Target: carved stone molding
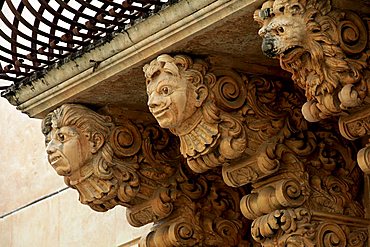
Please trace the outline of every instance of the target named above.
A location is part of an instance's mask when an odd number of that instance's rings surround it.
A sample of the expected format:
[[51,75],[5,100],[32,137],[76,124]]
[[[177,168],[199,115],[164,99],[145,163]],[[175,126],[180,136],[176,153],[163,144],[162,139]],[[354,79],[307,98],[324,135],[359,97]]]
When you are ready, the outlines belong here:
[[281,246],[300,246],[304,247],[323,246],[351,246],[362,247],[367,246],[368,232],[366,226],[370,224],[369,220],[358,220],[348,217],[343,217],[333,216],[329,214],[317,213],[304,208],[295,208],[297,209],[278,210],[263,216],[255,220],[252,224],[252,237],[264,247]]
[[366,104],[365,99],[369,97],[369,85],[370,81],[369,64],[369,56],[370,52],[368,43],[369,27],[367,19],[362,17],[358,14],[347,10],[340,10],[333,7],[330,0],[310,0],[306,1],[300,0],[269,0],[264,3],[261,9],[257,10],[255,14],[255,19],[261,26],[259,33],[263,38],[262,50],[267,56],[279,59],[282,68],[292,73],[292,80],[306,92],[307,102],[303,107],[302,111],[306,119],[312,122],[327,118]]
[[[252,184],[252,189],[251,193],[244,196],[241,201],[241,209],[245,217],[252,220],[274,211],[282,209],[303,207],[321,212],[352,216],[360,218],[364,217],[364,208],[358,197],[360,193],[362,184],[362,174],[354,159],[353,155],[356,151],[354,145],[344,139],[333,131],[329,131],[330,123],[327,130],[323,127],[315,132],[308,131],[306,138],[298,139],[293,142],[286,142],[287,146],[280,160],[281,166],[279,170],[273,175]],[[299,146],[300,143],[307,143],[304,146]]]
[[79,192],[81,203],[89,205],[93,209],[99,211],[105,211],[119,205],[126,207],[127,218],[129,223],[134,226],[141,226],[153,222],[154,226],[148,234],[142,238],[140,246],[238,246],[248,228],[247,221],[241,215],[239,204],[240,198],[245,192],[241,189],[227,187],[222,181],[221,175],[215,171],[202,175],[192,173],[187,168],[183,159],[178,152],[179,148],[177,140],[167,131],[160,128],[148,117],[143,114],[134,121],[122,116],[126,115],[114,109],[103,109],[98,113],[81,105],[65,104],[48,114],[42,125],[46,140],[48,157],[49,161],[58,174],[64,177],[66,184]]

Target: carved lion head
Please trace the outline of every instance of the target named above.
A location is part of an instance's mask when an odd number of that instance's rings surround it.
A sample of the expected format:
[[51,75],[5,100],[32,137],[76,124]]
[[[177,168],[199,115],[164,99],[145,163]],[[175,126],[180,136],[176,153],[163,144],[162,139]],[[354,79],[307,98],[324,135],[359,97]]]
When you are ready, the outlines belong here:
[[256,11],[254,18],[262,26],[258,34],[263,38],[262,49],[267,56],[280,59],[280,63],[282,68],[292,73],[292,78],[297,85],[305,90],[308,101],[302,109],[306,119],[310,121],[317,121],[333,115],[338,115],[343,110],[360,105],[365,96],[367,89],[366,80],[361,77],[361,70],[368,70],[367,57],[365,51],[367,44],[367,31],[362,19],[352,12],[342,12],[332,9],[329,0],[320,1],[316,0],[271,0],[264,3],[261,9]]

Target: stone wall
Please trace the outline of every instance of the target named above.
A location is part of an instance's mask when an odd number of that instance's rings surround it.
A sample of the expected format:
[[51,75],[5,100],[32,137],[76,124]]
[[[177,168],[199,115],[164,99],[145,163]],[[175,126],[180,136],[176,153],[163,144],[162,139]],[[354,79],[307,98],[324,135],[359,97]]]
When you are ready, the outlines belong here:
[[[44,149],[44,137],[40,130],[41,120],[31,119],[18,111],[4,99],[0,97],[0,166],[1,170],[0,177],[0,245],[9,247],[24,246],[67,246],[71,247],[78,246],[135,246],[135,239],[143,233],[145,229],[131,227],[126,220],[124,208],[118,207],[105,213],[98,213],[78,201],[78,192],[67,187],[62,180],[48,164]],[[130,242],[134,244],[122,245]]]

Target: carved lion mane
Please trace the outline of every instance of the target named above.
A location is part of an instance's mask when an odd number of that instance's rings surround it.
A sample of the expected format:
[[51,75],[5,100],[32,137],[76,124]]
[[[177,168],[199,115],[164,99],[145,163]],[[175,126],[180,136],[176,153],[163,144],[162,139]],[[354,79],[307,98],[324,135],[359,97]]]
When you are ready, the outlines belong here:
[[317,121],[339,113],[347,108],[359,106],[366,96],[369,80],[366,48],[367,42],[367,30],[361,19],[352,12],[340,12],[332,9],[330,0],[277,0],[265,2],[261,9],[256,11],[254,19],[262,25],[259,33],[263,38],[262,50],[267,56],[279,58],[282,68],[292,73],[292,78],[298,86],[306,91],[307,102],[302,109],[306,119],[310,121]]

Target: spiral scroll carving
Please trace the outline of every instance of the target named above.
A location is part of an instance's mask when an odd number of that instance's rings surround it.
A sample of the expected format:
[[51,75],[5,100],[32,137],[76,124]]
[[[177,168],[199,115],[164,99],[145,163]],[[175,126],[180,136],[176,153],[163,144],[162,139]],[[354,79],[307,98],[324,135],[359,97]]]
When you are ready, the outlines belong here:
[[219,236],[224,239],[227,244],[231,246],[236,246],[238,243],[238,239],[234,239],[236,238],[234,236],[238,233],[239,229],[233,222],[227,220],[223,220],[221,219],[215,222],[216,226],[215,229]]
[[317,247],[346,247],[347,245],[347,240],[346,235],[343,230],[339,225],[331,223],[324,223],[319,227],[317,235],[318,243]]
[[122,158],[123,157],[127,157],[135,155],[140,149],[141,147],[141,135],[138,129],[131,123],[127,122],[128,123],[123,126],[119,126],[114,129],[110,140],[114,148],[114,150],[117,156]]
[[240,108],[244,104],[246,96],[246,89],[244,83],[242,79],[238,74],[228,71],[225,76],[221,76],[216,82],[213,88],[214,93],[216,97],[216,105],[220,108],[226,111],[234,110]]
[[304,195],[304,189],[300,182],[298,180],[294,179],[290,179],[288,180],[279,182],[277,185],[275,194],[277,199],[282,206],[295,207],[302,205],[307,198]]
[[351,247],[364,247],[368,238],[367,233],[366,235],[365,231],[354,231],[350,233],[348,237],[348,245]]
[[340,46],[346,54],[351,55],[355,55],[360,53],[364,51],[367,45],[368,39],[368,35],[367,30],[363,22],[360,17],[351,12],[347,12],[345,15],[345,20],[340,21],[338,25],[339,38],[340,42]]
[[240,205],[244,216],[249,219],[255,219],[260,216],[264,214],[269,213],[277,209],[280,209],[288,207],[296,207],[300,206],[304,203],[307,198],[306,192],[304,186],[302,186],[298,180],[294,179],[284,179],[266,187],[248,195],[244,196],[241,201]]

